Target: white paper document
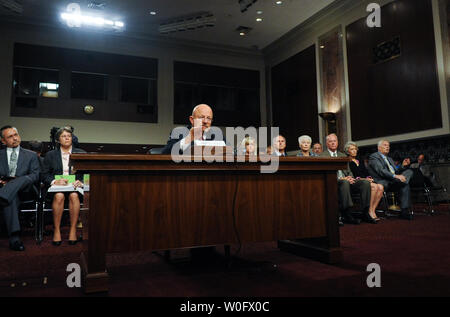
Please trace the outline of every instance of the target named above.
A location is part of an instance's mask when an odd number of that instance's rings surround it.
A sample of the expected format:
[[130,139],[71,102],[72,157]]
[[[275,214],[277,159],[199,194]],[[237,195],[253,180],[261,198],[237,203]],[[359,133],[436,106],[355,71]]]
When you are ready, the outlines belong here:
[[214,147],[219,146],[226,146],[225,142],[222,139],[222,141],[204,140],[194,140],[194,146],[209,146]]
[[72,184],[67,184],[69,185],[52,185],[48,190],[48,192],[74,192],[76,191],[82,194],[84,194],[84,189],[80,187],[77,187],[76,190]]

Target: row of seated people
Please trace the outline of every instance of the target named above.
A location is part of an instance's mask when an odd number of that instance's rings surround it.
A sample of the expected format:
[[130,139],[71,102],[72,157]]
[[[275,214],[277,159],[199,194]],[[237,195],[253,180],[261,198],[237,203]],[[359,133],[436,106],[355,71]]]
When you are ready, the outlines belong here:
[[[10,249],[15,250],[24,250],[24,246],[19,237],[20,229],[18,218],[18,210],[20,202],[18,193],[41,180],[47,187],[53,185],[67,185],[67,179],[55,180],[55,175],[66,175],[71,174],[69,159],[71,153],[80,153],[85,152],[73,146],[73,128],[65,127],[58,130],[55,137],[59,144],[58,148],[47,153],[41,164],[37,155],[33,152],[20,148],[21,139],[16,128],[10,126],[6,126],[1,129],[1,141],[7,148],[0,151],[0,208],[2,208],[10,239]],[[356,224],[360,222],[352,217],[350,209],[353,205],[351,192],[359,192],[365,220],[375,224],[379,220],[376,216],[375,209],[381,198],[384,190],[398,189],[400,193],[401,206],[402,210],[401,216],[406,219],[413,219],[410,211],[409,184],[411,177],[411,170],[404,166],[397,168],[388,156],[389,150],[389,141],[381,140],[378,145],[378,152],[371,155],[369,161],[369,171],[365,172],[361,163],[356,159],[357,153],[357,147],[355,143],[348,143],[345,148],[352,160],[349,169],[337,172],[339,207],[343,222]],[[170,136],[168,141],[162,152],[166,154],[170,154],[174,145],[178,144],[181,151],[188,149],[196,138],[207,140],[213,119],[212,109],[208,105],[202,104],[195,107],[189,119],[191,124],[186,131],[185,135]],[[78,219],[80,207],[80,197],[78,192],[54,193],[52,203],[54,226],[53,245],[57,246],[61,244],[60,224],[65,200],[69,200],[70,220],[69,244],[76,244],[76,224]],[[311,151],[312,139],[308,136],[300,136],[299,141],[300,151],[297,156],[345,157],[347,155],[338,151],[338,137],[334,134],[327,136],[326,143],[327,149],[323,152],[320,143],[316,143]],[[268,153],[279,156],[286,156],[286,139],[280,135],[273,139],[272,146],[267,148]],[[241,143],[242,147],[247,154],[257,154],[257,143],[250,138],[246,138]],[[77,179],[73,184],[74,188],[83,186],[81,181],[82,175],[77,175]]]
[[[86,152],[72,146],[72,135],[73,130],[69,127],[60,128],[55,135],[59,145],[56,149],[47,152],[43,160],[34,152],[21,147],[21,138],[16,127],[5,126],[0,129],[2,142],[7,148],[0,150],[0,209],[3,214],[9,238],[9,246],[11,250],[20,251],[26,250],[20,238],[19,208],[20,204],[20,194],[31,190],[32,186],[43,184],[47,187],[54,185],[68,185],[68,180],[64,178],[56,180],[54,175],[71,175],[71,167],[69,163],[70,153],[81,153]],[[49,193],[52,203],[54,231],[52,244],[56,246],[60,246],[62,241],[60,227],[65,200],[69,200],[70,227],[68,243],[72,245],[77,243],[76,229],[80,208],[80,195],[76,190],[68,192],[61,192]],[[83,186],[82,175],[76,175],[76,181],[72,183],[74,189]]]
[[[348,168],[337,172],[339,207],[341,216],[340,225],[344,223],[359,224],[359,220],[352,217],[351,210],[353,206],[352,192],[358,192],[362,198],[360,204],[363,211],[363,219],[375,225],[379,220],[376,215],[376,209],[385,191],[398,191],[401,204],[400,218],[412,220],[413,216],[411,209],[410,188],[409,183],[414,173],[409,167],[409,162],[406,158],[400,166],[396,166],[393,161],[388,155],[390,150],[390,143],[386,140],[379,140],[378,145],[378,151],[370,155],[367,169],[357,159],[357,144],[350,141],[345,147],[346,154],[338,151],[338,137],[334,134],[329,134],[326,139],[327,150],[322,151],[320,144],[316,143],[311,151],[311,138],[307,135],[299,137],[300,152],[296,155],[304,157],[310,156],[331,157],[345,157],[350,156],[352,160]],[[171,154],[175,144],[180,145],[175,150],[184,151],[188,150],[195,140],[207,140],[214,139],[210,132],[213,119],[213,112],[210,106],[201,103],[194,108],[189,118],[190,124],[183,135],[171,133],[168,141],[162,152],[164,154]],[[266,149],[268,154],[280,156],[287,156],[286,149],[286,140],[283,136],[279,135],[272,139],[272,145]],[[248,155],[256,155],[258,147],[254,139],[247,137],[242,141],[241,146],[244,153]]]

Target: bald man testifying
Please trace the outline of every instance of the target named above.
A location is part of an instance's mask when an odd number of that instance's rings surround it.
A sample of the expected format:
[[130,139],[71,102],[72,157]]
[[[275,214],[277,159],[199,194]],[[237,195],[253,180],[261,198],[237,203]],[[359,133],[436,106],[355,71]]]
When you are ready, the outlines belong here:
[[217,136],[211,132],[211,126],[213,119],[213,112],[210,106],[205,104],[199,104],[193,110],[191,116],[189,116],[190,126],[188,126],[189,133],[186,133],[182,135],[178,135],[174,137],[174,133],[172,133],[166,145],[162,151],[163,154],[171,154],[173,146],[179,142],[180,151],[183,152],[189,149],[192,145],[195,140],[208,140],[225,141],[222,135]]

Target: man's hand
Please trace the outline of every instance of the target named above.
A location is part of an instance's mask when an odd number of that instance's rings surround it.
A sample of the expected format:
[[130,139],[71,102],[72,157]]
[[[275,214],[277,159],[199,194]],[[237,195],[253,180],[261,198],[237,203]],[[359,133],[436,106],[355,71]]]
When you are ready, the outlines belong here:
[[405,176],[401,175],[394,175],[394,179],[395,178],[399,180],[404,183],[406,182],[406,180]]
[[197,140],[202,140],[203,134],[202,127],[202,123],[201,119],[194,119],[194,124],[190,131],[189,135],[185,138],[185,144],[190,144],[192,141]]
[[352,177],[350,176],[345,177],[341,178],[341,180],[345,180],[349,182],[350,184],[354,184],[356,180]]
[[0,181],[0,185],[2,185],[2,186],[6,184],[8,182],[1,180]]

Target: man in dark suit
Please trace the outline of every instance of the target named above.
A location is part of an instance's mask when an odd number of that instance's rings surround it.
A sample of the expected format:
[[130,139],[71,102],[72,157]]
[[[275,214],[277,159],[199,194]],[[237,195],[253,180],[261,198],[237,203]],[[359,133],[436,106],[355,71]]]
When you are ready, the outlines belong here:
[[388,156],[390,149],[390,143],[386,140],[382,140],[378,142],[378,152],[371,154],[369,158],[369,163],[368,170],[375,182],[384,186],[385,190],[394,191],[399,191],[400,196],[401,210],[400,217],[409,220],[413,220],[413,215],[410,209],[411,204],[410,199],[410,189],[409,182],[413,175],[413,171],[409,168],[407,159],[403,160],[402,164],[398,169],[395,165],[394,161]]
[[[353,201],[351,195],[352,191],[360,192],[361,196],[361,207],[363,210],[364,220],[371,223],[376,223],[369,214],[371,191],[371,186],[369,181],[354,178],[352,173],[349,168],[345,170],[340,170],[337,172],[338,184],[338,188],[339,208],[344,222],[352,224],[358,224],[361,222],[352,216],[350,208],[353,207]],[[326,141],[327,149],[320,154],[321,157],[348,157],[343,153],[338,151],[338,137],[334,134],[327,135]]]
[[20,202],[19,193],[27,190],[34,184],[38,182],[40,170],[38,158],[35,152],[20,148],[21,138],[16,128],[11,126],[5,126],[0,129],[2,143],[6,145],[6,149],[0,150],[0,176],[4,179],[0,181],[0,208],[3,212],[8,232],[10,249],[17,251],[24,251],[24,245],[20,239],[19,208]]
[[166,145],[162,151],[162,154],[171,154],[173,147],[178,143],[179,148],[181,152],[188,151],[193,144],[194,140],[214,140],[218,141],[225,140],[222,135],[218,137],[213,133],[211,133],[211,125],[213,118],[213,112],[210,106],[203,104],[199,104],[193,109],[192,114],[189,118],[191,124],[183,134],[177,136],[176,129],[172,132]]

